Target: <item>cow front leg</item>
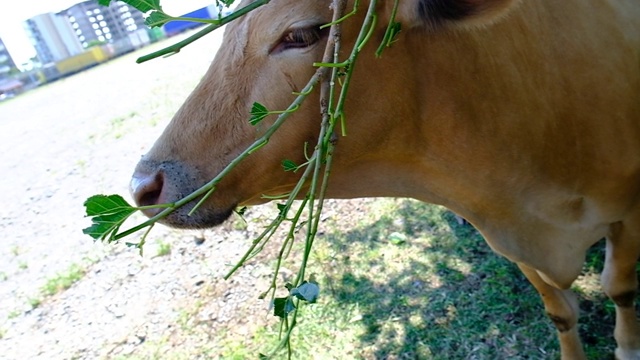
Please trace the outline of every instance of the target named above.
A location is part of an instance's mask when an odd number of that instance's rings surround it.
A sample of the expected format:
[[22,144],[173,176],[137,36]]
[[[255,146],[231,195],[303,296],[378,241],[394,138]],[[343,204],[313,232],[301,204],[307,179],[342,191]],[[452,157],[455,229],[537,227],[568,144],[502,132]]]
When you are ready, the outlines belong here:
[[640,330],[635,309],[635,298],[638,284],[636,272],[636,265],[640,252],[640,234],[634,232],[628,225],[621,223],[611,225],[611,230],[606,242],[606,260],[601,280],[604,291],[615,302],[616,312],[616,323],[614,335],[618,346],[616,350],[616,358],[621,360],[640,359]]
[[553,287],[543,280],[537,271],[523,264],[518,264],[520,269],[536,289],[542,298],[547,314],[554,323],[558,332],[559,341],[561,350],[561,358],[564,360],[581,360],[586,358],[578,333],[577,324],[579,313],[578,303],[575,294],[569,290],[563,290]]

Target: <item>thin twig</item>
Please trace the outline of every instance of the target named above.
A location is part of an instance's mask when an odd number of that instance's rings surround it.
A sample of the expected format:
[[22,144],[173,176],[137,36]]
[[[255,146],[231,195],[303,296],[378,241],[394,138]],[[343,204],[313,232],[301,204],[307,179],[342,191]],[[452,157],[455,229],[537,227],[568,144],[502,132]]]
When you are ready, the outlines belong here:
[[[137,63],[142,63],[161,56],[177,54],[181,49],[195,41],[230,22],[239,18],[259,7],[270,2],[272,0],[256,0],[248,5],[223,17],[194,34],[183,40],[163,49],[141,57],[136,60]],[[184,19],[176,18],[178,20],[182,20]]]

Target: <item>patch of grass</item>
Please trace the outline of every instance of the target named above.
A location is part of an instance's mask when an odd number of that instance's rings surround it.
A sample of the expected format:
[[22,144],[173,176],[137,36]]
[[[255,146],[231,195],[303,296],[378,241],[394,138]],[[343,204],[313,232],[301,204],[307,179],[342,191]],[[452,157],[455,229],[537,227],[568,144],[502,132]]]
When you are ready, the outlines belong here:
[[[469,225],[460,225],[453,214],[440,207],[407,200],[379,200],[366,211],[370,215],[349,231],[344,231],[339,217],[324,225],[330,229],[314,243],[314,260],[306,272],[316,274],[321,286],[321,296],[318,304],[305,307],[293,337],[293,358],[356,359],[414,358],[419,359],[559,359],[559,347],[554,326],[546,316],[538,294],[515,265],[492,252],[478,232]],[[600,359],[610,358],[615,345],[612,337],[615,314],[606,297],[598,291],[596,295],[582,296],[580,330],[589,358]],[[226,341],[222,357],[235,359],[254,358],[258,352],[267,352],[278,343],[278,326],[275,318],[273,326],[257,332],[251,341]],[[585,266],[585,277],[601,270],[602,249],[594,248]]]
[[248,226],[248,224],[246,220],[239,216],[236,216],[232,221],[232,228],[237,231],[242,231],[247,230]]
[[[292,339],[292,359],[556,359],[560,356],[555,327],[546,316],[538,294],[515,265],[492,252],[478,232],[469,225],[459,224],[452,213],[441,207],[400,199],[379,199],[366,204],[366,208],[326,220],[314,245],[306,276],[313,274],[320,285],[320,297],[317,304],[303,304]],[[176,328],[192,341],[205,344],[190,354],[210,354],[209,358],[256,359],[259,353],[267,354],[279,344],[281,332],[279,320],[271,315],[267,326],[257,326],[249,335],[236,331],[230,322],[228,330],[217,329],[203,336],[211,324],[197,317],[202,308],[207,308],[207,299],[179,312]],[[600,243],[589,252],[583,274],[574,287],[580,297],[581,317],[579,328],[589,359],[610,359],[615,343],[612,336],[615,315],[611,303],[596,286],[602,266],[603,247]],[[161,350],[158,345],[136,354],[159,354],[167,358],[182,358],[183,349]],[[285,267],[295,271],[304,241],[297,241]],[[286,350],[281,350],[276,359],[286,359]]]
[[88,140],[93,143],[95,141],[100,138],[109,137],[117,140],[121,138],[125,135],[139,126],[138,118],[141,118],[137,111],[131,111],[128,113],[118,115],[109,120],[104,129],[98,133],[89,134]]
[[29,297],[27,300],[28,304],[34,309],[40,306],[43,300],[43,298],[39,296],[37,297]]
[[45,296],[50,296],[54,295],[71,287],[75,283],[81,279],[86,273],[86,268],[80,265],[76,264],[72,264],[68,269],[62,272],[58,273],[54,276],[48,279],[41,289],[41,293]]
[[22,312],[19,310],[11,310],[7,316],[8,321],[9,320],[19,317]]
[[127,119],[126,117],[119,117],[112,119],[110,122],[110,128],[111,126],[110,132],[115,139],[119,139],[123,136],[124,132],[123,130],[125,123]]
[[30,297],[27,301],[32,308],[37,308],[43,302],[45,297],[54,295],[69,288],[86,274],[86,268],[77,264],[73,264],[66,270],[58,273],[54,276],[47,279],[44,285],[40,289],[40,294],[35,297]]
[[22,260],[18,262],[18,268],[21,270],[26,270],[28,267],[28,263],[26,261]]
[[181,329],[188,332],[193,329],[193,324],[195,320],[195,317],[201,309],[204,304],[201,300],[196,300],[196,302],[191,306],[187,308],[183,308],[178,315],[177,322]]
[[159,257],[169,255],[171,254],[171,243],[162,241],[159,241],[158,243],[156,255],[157,256]]
[[0,272],[0,281],[4,281],[8,280],[9,277],[7,273],[5,272]]

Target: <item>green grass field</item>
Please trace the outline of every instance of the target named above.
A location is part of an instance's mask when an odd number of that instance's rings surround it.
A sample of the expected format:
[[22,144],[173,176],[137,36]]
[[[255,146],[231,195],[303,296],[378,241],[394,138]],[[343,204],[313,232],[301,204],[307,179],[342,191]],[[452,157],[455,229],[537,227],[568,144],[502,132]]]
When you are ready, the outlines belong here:
[[[321,285],[321,298],[317,304],[304,306],[293,338],[292,359],[558,359],[559,355],[555,329],[545,315],[542,304],[537,294],[515,265],[493,253],[478,233],[470,225],[459,225],[452,213],[440,207],[402,199],[377,199],[367,204],[360,214],[337,214],[325,223],[324,232],[314,244],[313,263],[307,273],[314,273]],[[612,304],[599,289],[598,274],[602,267],[603,247],[600,243],[589,254],[583,275],[573,288],[580,294],[582,314],[580,329],[589,359],[609,359],[615,346],[612,334],[615,315]],[[255,359],[260,352],[267,353],[279,343],[279,321],[271,316],[268,326],[240,339],[236,334],[210,334],[224,344],[224,349],[202,349],[226,359]],[[356,223],[348,230],[343,224]],[[279,355],[286,359],[286,350]]]

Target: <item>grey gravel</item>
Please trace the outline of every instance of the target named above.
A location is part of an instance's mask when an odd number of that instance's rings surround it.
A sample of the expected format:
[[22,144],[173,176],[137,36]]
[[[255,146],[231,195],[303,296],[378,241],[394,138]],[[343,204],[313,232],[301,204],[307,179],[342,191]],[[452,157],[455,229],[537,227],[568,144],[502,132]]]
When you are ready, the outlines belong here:
[[[252,208],[245,214],[246,223],[237,218],[216,229],[204,231],[178,231],[159,226],[152,231],[143,256],[122,244],[112,245],[95,242],[80,231],[91,222],[84,217],[83,201],[93,194],[127,194],[127,185],[132,171],[140,156],[149,148],[185,98],[205,72],[220,41],[219,33],[188,46],[178,55],[141,65],[135,64],[135,57],[151,52],[149,48],[38,89],[0,104],[0,192],[2,199],[0,210],[0,359],[99,359],[218,358],[224,346],[222,338],[249,339],[257,328],[277,321],[270,315],[268,304],[257,297],[268,288],[272,275],[269,262],[277,256],[278,244],[271,244],[227,281],[224,276],[278,210],[271,204]],[[48,296],[42,292],[46,284],[69,273],[73,267],[82,269],[79,280],[67,289]],[[341,206],[358,206],[333,202],[325,206],[327,217],[339,212]],[[278,275],[282,281],[291,280],[294,270],[282,268]],[[168,245],[171,250],[163,256],[159,248]]]
[[[43,87],[0,104],[0,192],[3,198],[0,208],[0,359],[97,359],[133,355],[142,344],[153,342],[174,346],[176,341],[196,343],[205,339],[194,336],[174,336],[184,319],[222,325],[251,311],[264,319],[267,307],[257,296],[269,272],[265,265],[256,263],[243,269],[229,282],[222,279],[233,259],[238,259],[258,224],[249,224],[244,230],[234,230],[228,226],[205,232],[176,231],[160,227],[153,230],[143,256],[127,246],[98,244],[80,231],[90,223],[84,216],[83,202],[89,196],[99,193],[127,194],[128,179],[135,164],[164,127],[172,114],[203,74],[212,58],[220,38],[220,33],[192,45],[176,56],[142,65],[134,64],[135,57],[147,53],[149,49],[115,60],[110,63]],[[42,294],[45,284],[68,273],[74,264],[86,272],[69,288],[50,296]],[[159,244],[170,244],[171,251],[165,256],[157,256]],[[257,209],[248,217],[258,219],[263,210]]]

